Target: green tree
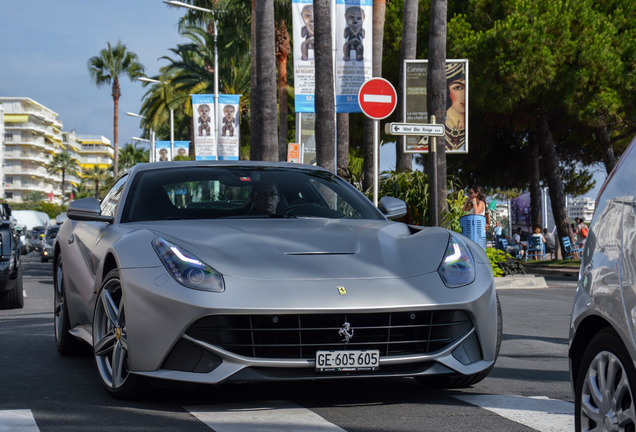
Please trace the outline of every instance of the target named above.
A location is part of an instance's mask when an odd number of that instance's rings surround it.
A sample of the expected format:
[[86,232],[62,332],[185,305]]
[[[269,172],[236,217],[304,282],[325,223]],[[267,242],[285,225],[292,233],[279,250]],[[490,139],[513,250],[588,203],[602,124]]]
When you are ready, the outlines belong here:
[[139,163],[144,163],[149,161],[149,150],[145,150],[139,147],[135,144],[128,144],[119,150],[120,153],[119,158],[121,167],[124,171],[130,168]]
[[54,155],[51,161],[47,166],[47,172],[50,174],[61,174],[61,188],[62,200],[65,201],[65,184],[66,174],[77,175],[79,174],[80,168],[78,161],[74,158],[71,153],[67,151],[63,151]]
[[131,81],[138,77],[142,77],[144,73],[144,67],[139,63],[137,54],[127,50],[125,45],[119,42],[113,47],[108,41],[106,49],[102,49],[99,55],[90,58],[88,62],[88,67],[91,78],[98,87],[105,85],[111,85],[114,106],[113,129],[114,160],[113,167],[114,175],[118,176],[118,105],[121,94],[121,89],[119,79],[122,76],[128,76]]
[[94,166],[86,171],[84,176],[84,180],[94,185],[94,197],[99,200],[100,196],[100,184],[103,185],[108,182],[108,178],[112,178],[107,171],[102,168],[96,167],[98,166]]

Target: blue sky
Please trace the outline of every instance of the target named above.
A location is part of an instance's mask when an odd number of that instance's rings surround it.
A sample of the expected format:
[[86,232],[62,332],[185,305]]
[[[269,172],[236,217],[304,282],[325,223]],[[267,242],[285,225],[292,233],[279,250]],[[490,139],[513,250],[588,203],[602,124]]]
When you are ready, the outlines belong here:
[[[158,74],[159,68],[168,63],[159,57],[170,55],[169,49],[187,41],[178,34],[177,23],[185,10],[169,6],[158,0],[0,0],[0,96],[29,97],[57,112],[65,130],[75,130],[77,134],[102,135],[113,140],[113,104],[110,86],[97,87],[91,82],[87,66],[89,58],[96,55],[110,42],[114,44],[120,41],[137,54],[149,77]],[[125,112],[139,112],[142,98],[145,92],[140,82],[123,78],[121,82],[122,94],[119,104],[119,144],[123,145],[130,142],[130,137],[140,137],[139,119],[125,115]],[[395,145],[387,144],[380,148],[380,170],[395,169]],[[596,190],[605,178],[604,172],[599,170]],[[588,195],[595,197],[594,191]]]
[[[169,54],[168,49],[185,42],[177,32],[177,22],[185,10],[171,7],[157,0],[0,0],[0,96],[29,97],[57,112],[65,130],[75,130],[77,134],[102,135],[113,140],[113,103],[110,86],[97,87],[91,81],[87,66],[89,58],[97,55],[108,43],[115,44],[120,40],[131,51],[137,53],[149,76],[155,75],[167,62],[158,58]],[[140,136],[139,119],[125,115],[126,111],[139,112],[142,97],[145,92],[140,82],[123,78],[121,82],[122,94],[119,106],[119,145],[130,142],[131,136]]]

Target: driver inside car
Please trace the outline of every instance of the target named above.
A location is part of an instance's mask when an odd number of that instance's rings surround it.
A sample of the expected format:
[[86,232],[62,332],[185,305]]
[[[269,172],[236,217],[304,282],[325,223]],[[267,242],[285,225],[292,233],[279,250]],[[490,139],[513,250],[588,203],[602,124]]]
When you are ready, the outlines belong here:
[[253,188],[252,193],[252,199],[253,205],[250,214],[267,215],[275,214],[280,200],[278,189],[275,183],[268,181],[257,183]]

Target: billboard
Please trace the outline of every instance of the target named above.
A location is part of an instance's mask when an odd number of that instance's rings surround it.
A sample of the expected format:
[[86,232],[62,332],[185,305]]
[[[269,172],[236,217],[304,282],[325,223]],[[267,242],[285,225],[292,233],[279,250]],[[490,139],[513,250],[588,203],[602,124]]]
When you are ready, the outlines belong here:
[[[469,149],[468,129],[468,60],[463,59],[459,60],[446,60],[446,93],[447,94],[445,132],[446,153],[467,154]],[[406,123],[429,123],[428,117],[427,98],[428,60],[405,60],[404,75],[404,118]],[[411,136],[405,136],[405,153],[428,153],[429,137]]]

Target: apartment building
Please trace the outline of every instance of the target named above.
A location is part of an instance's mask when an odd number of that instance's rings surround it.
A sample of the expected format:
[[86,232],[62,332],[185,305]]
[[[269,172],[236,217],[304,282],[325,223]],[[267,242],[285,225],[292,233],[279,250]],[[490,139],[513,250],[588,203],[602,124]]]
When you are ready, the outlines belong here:
[[595,200],[589,197],[578,197],[568,199],[567,204],[567,209],[569,218],[573,221],[577,217],[582,218],[588,225],[591,221],[594,213],[595,207]]
[[[111,165],[114,153],[109,140],[102,136],[77,135],[73,132],[62,132],[62,124],[57,113],[45,106],[27,97],[0,97],[3,118],[0,122],[4,129],[0,135],[0,179],[1,183],[0,196],[10,202],[26,202],[33,194],[45,195],[53,202],[62,204],[62,181],[61,174],[50,174],[47,169],[54,155],[63,151],[70,152],[83,170],[96,166],[106,168]],[[65,173],[65,192],[70,191],[72,186],[79,184],[82,178],[71,173]]]

